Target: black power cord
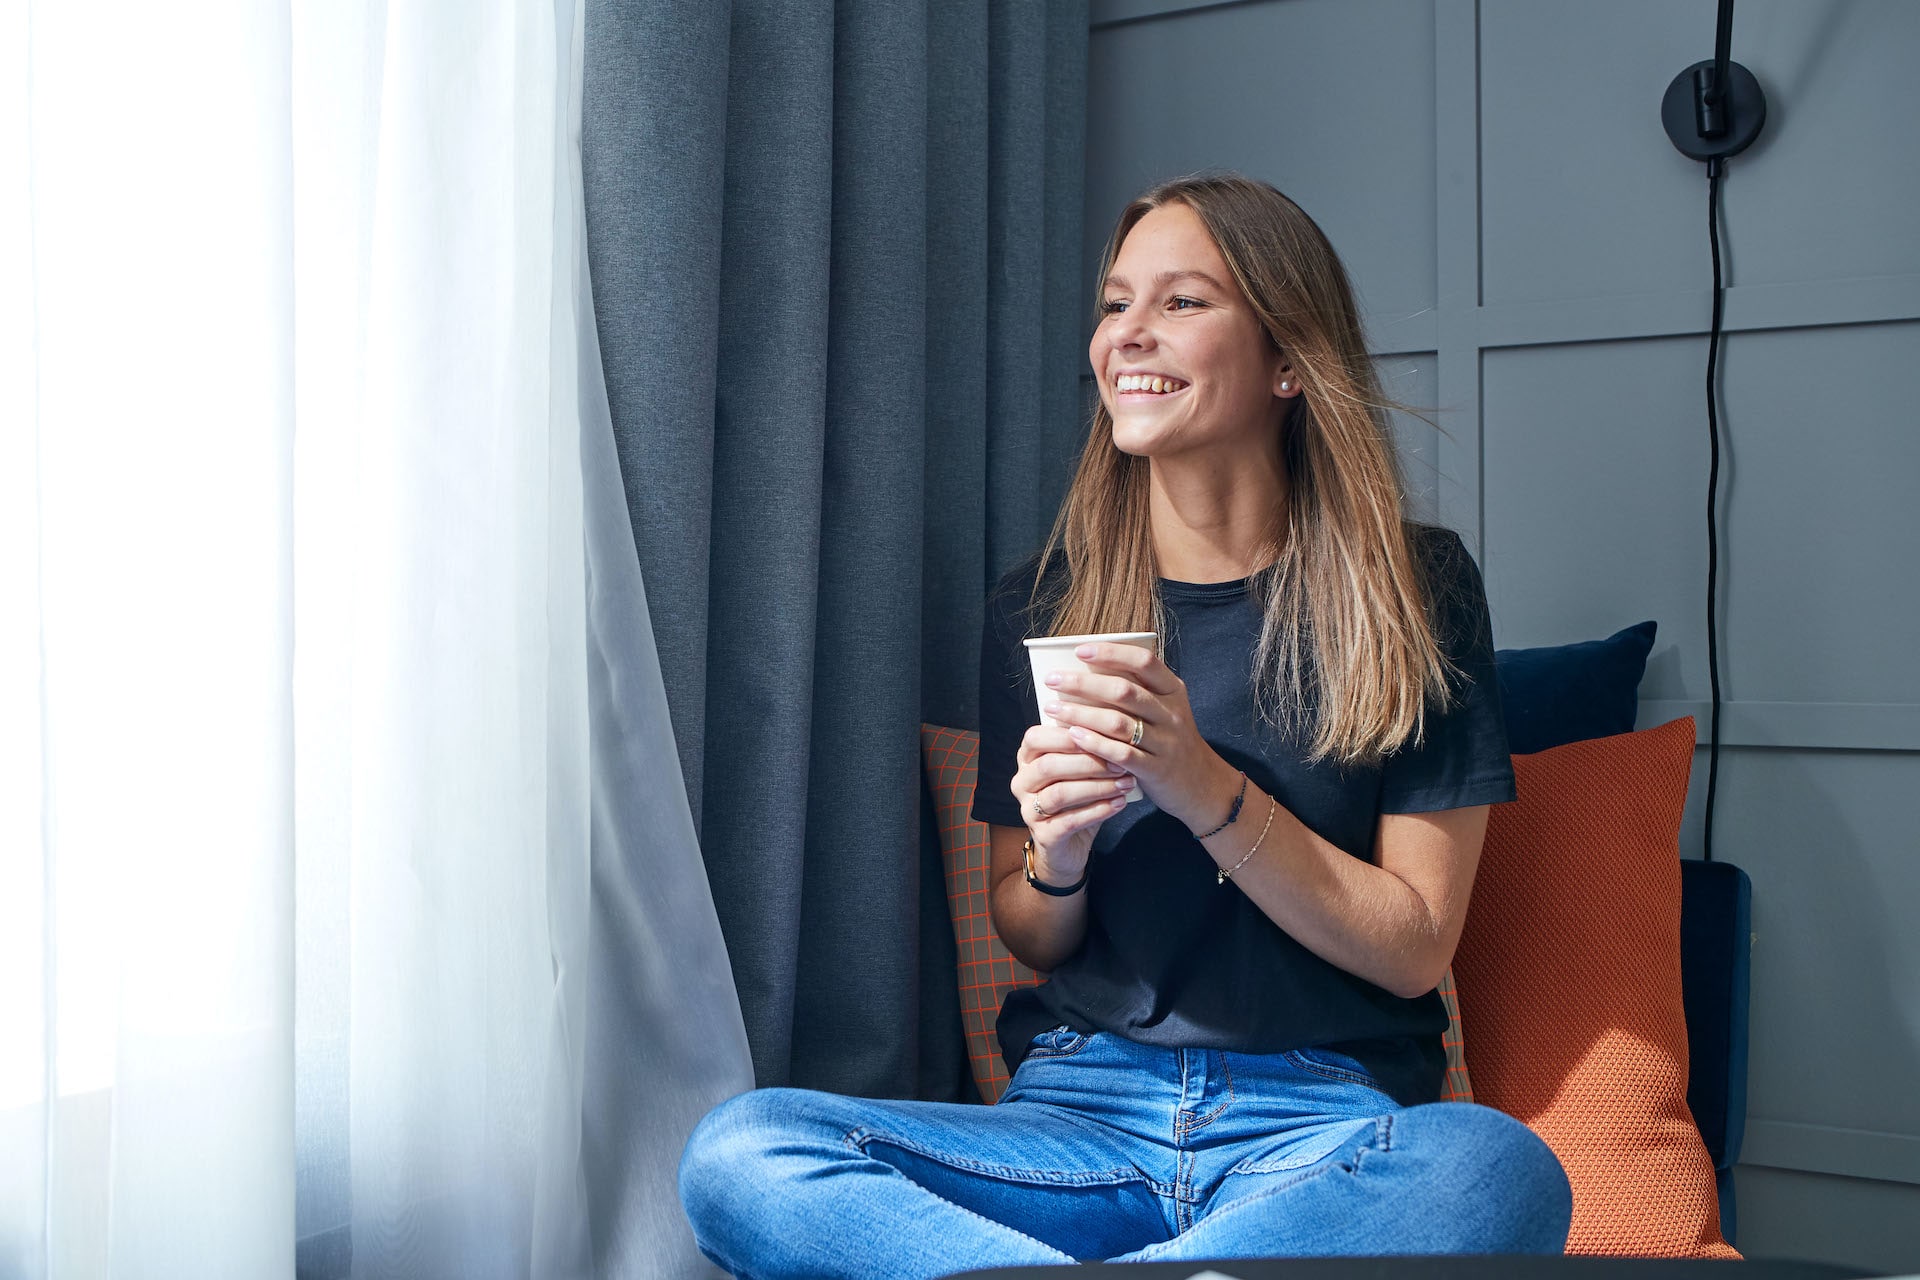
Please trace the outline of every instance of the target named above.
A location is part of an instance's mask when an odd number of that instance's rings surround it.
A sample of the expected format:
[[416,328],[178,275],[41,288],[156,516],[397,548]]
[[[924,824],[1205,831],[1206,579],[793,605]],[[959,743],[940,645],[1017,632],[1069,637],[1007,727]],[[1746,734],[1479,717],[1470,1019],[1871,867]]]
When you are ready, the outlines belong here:
[[1713,277],[1712,313],[1706,380],[1710,457],[1707,503],[1708,561],[1707,588],[1707,647],[1711,690],[1708,781],[1704,810],[1703,858],[1712,860],[1712,832],[1720,749],[1721,696],[1718,654],[1718,538],[1717,501],[1720,449],[1716,379],[1723,332],[1724,291],[1719,236],[1720,193],[1725,160],[1744,151],[1759,136],[1766,119],[1766,97],[1753,75],[1730,57],[1733,0],[1717,0],[1714,59],[1691,64],[1670,82],[1661,102],[1662,125],[1676,148],[1689,158],[1707,162],[1709,185],[1708,215]]
[[1704,806],[1703,859],[1712,861],[1712,836],[1720,747],[1721,696],[1718,654],[1718,543],[1717,492],[1720,463],[1720,433],[1718,424],[1716,374],[1723,327],[1724,290],[1718,225],[1723,164],[1718,156],[1707,161],[1709,192],[1708,219],[1712,266],[1712,310],[1706,378],[1706,392],[1710,445],[1710,461],[1707,494],[1708,571],[1707,576],[1707,646],[1711,696],[1708,782]]

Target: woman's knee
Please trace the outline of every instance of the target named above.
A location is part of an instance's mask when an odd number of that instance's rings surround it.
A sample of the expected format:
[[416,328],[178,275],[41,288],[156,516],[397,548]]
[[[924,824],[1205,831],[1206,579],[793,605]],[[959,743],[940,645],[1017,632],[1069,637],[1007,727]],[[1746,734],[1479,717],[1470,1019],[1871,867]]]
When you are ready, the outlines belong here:
[[1466,1213],[1483,1223],[1490,1244],[1502,1252],[1558,1253],[1564,1248],[1572,1210],[1571,1189],[1562,1165],[1549,1146],[1523,1122],[1491,1108],[1473,1104],[1443,1103],[1409,1109],[1396,1117],[1395,1128],[1400,1140],[1424,1146],[1441,1167],[1440,1178]]
[[686,1143],[678,1169],[678,1185],[683,1204],[697,1225],[708,1209],[732,1196],[757,1193],[775,1173],[769,1166],[771,1155],[817,1125],[809,1114],[808,1100],[817,1095],[798,1089],[768,1088],[745,1092],[716,1105],[698,1124]]

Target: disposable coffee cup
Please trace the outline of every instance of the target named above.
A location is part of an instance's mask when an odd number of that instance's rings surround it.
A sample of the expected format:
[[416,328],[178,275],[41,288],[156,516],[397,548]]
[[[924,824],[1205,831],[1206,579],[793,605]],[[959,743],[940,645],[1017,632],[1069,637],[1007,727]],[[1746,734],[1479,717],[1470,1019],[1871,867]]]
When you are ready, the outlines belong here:
[[[1058,723],[1044,711],[1045,703],[1052,701],[1091,706],[1086,700],[1046,686],[1046,676],[1055,671],[1087,672],[1091,668],[1073,652],[1079,645],[1096,642],[1127,644],[1151,651],[1156,650],[1157,634],[1150,632],[1136,632],[1044,637],[1025,640],[1042,723],[1053,728]],[[1136,781],[1125,797],[1128,803],[1139,801],[1144,795]]]

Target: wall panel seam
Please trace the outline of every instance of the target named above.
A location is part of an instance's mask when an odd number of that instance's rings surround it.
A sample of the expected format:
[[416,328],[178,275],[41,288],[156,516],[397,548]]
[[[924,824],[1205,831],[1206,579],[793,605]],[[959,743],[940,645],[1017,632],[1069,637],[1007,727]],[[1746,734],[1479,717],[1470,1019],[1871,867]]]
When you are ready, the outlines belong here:
[[1462,533],[1485,563],[1484,434],[1479,345],[1480,238],[1481,234],[1480,93],[1478,58],[1480,14],[1478,0],[1434,0],[1435,294],[1436,415],[1453,425],[1441,432],[1437,446],[1440,522]]
[[[1849,702],[1722,700],[1722,746],[1810,750],[1856,750],[1894,752],[1920,752],[1920,704],[1881,702]],[[1685,715],[1694,715],[1700,741],[1706,741],[1708,702],[1704,699],[1641,699],[1637,724],[1644,726],[1665,723]]]
[[1920,1185],[1920,1136],[1793,1122],[1748,1119],[1739,1165],[1825,1174]]
[[[1711,293],[1705,289],[1662,293],[1487,303],[1477,310],[1481,344],[1486,349],[1703,335],[1710,329]],[[1727,289],[1723,329],[1729,333],[1920,321],[1920,275],[1896,275],[1838,281],[1736,286]]]

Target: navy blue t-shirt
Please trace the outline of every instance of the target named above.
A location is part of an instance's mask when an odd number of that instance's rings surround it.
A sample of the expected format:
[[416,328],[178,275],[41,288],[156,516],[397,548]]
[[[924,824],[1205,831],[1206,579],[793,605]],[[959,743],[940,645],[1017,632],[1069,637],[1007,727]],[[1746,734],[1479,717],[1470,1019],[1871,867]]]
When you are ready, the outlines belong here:
[[[1147,1044],[1263,1053],[1319,1046],[1355,1058],[1403,1106],[1438,1099],[1446,1067],[1441,1041],[1448,1019],[1438,993],[1403,999],[1322,959],[1289,936],[1231,883],[1219,884],[1215,862],[1184,824],[1157,809],[1149,796],[1107,820],[1094,838],[1085,942],[1041,986],[1010,992],[1001,1011],[998,1034],[1009,1072],[1017,1069],[1035,1035],[1062,1024],[1083,1032],[1108,1031]],[[1252,661],[1262,622],[1252,579],[1214,584],[1159,582],[1168,626],[1165,659],[1186,684],[1197,727],[1211,747],[1319,836],[1353,856],[1371,861],[1380,814],[1436,811],[1513,800],[1515,787],[1494,674],[1490,624],[1479,571],[1453,532],[1417,525],[1411,532],[1427,573],[1439,643],[1460,671],[1454,706],[1444,716],[1428,711],[1423,741],[1369,768],[1305,763],[1303,739],[1260,719],[1251,690]],[[1028,616],[1036,560],[1001,581],[988,601],[981,656],[980,749],[973,819],[994,825],[1025,826],[1010,789],[1020,739],[1040,717],[1022,639],[1047,633],[1046,620]],[[1238,822],[1264,822],[1264,802],[1249,800]],[[1048,572],[1065,573],[1063,555]]]

